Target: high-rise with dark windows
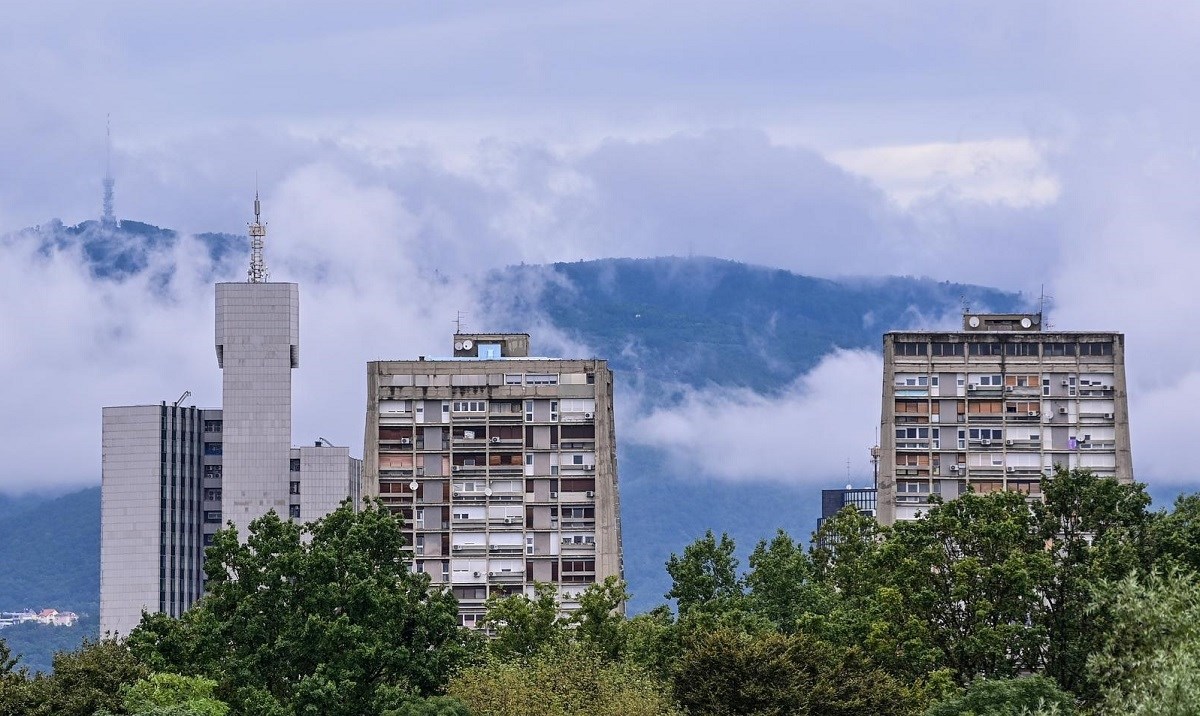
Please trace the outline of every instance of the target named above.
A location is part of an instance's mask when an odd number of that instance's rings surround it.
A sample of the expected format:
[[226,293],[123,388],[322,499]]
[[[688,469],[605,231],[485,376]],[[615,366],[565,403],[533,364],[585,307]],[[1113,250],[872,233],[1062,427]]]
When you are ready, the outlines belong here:
[[368,364],[366,437],[364,451],[364,487],[406,518],[415,569],[428,574],[433,584],[449,587],[459,601],[461,625],[478,625],[489,595],[533,594],[535,582],[556,584],[564,612],[578,607],[577,597],[587,585],[623,574],[612,398],[612,375],[605,361],[530,357],[528,334],[455,334],[450,358],[373,362]]
[[968,490],[983,493],[1009,489],[1038,499],[1043,482],[1059,467],[1084,469],[1125,482],[1133,480],[1125,373],[1123,334],[1111,332],[1073,332],[1043,330],[1041,314],[967,314],[960,332],[890,332],[884,336],[884,373],[877,511],[881,524],[913,518],[928,510],[931,495],[948,501]]

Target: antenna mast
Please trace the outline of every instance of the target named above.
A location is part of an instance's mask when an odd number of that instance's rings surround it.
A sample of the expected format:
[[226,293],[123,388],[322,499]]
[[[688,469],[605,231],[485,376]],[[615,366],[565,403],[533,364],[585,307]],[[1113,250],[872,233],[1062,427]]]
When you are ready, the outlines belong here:
[[248,283],[265,283],[269,275],[266,266],[263,250],[266,231],[266,225],[261,223],[260,216],[261,205],[258,192],[256,188],[254,204],[254,211],[255,217],[254,222],[248,225],[251,247],[251,253],[250,266],[248,272]]
[[117,225],[114,213],[114,180],[111,173],[111,122],[110,115],[106,115],[106,170],[103,182],[103,211],[101,219],[102,226],[113,228]]

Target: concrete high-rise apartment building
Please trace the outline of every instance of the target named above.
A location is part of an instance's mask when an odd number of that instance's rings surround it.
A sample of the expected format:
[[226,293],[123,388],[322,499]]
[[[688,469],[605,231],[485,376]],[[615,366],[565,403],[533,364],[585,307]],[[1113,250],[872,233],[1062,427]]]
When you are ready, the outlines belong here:
[[204,592],[203,553],[216,531],[231,522],[244,540],[251,521],[273,510],[284,518],[312,521],[331,512],[345,498],[360,499],[361,461],[351,457],[347,447],[335,447],[319,440],[312,447],[292,447],[291,371],[298,366],[299,327],[298,286],[292,283],[269,283],[262,251],[266,228],[259,220],[259,202],[255,199],[255,222],[250,225],[251,259],[248,282],[216,284],[216,359],[223,372],[222,410],[180,406],[189,393],[174,404],[104,408],[102,438],[101,633],[127,634],[139,623],[142,610],[179,616]]
[[884,371],[877,511],[881,524],[914,518],[927,510],[931,494],[950,501],[969,489],[982,493],[1008,489],[1038,497],[1042,481],[1058,467],[1087,469],[1126,482],[1133,481],[1125,374],[1123,334],[1110,332],[1073,332],[1043,330],[1041,314],[965,314],[960,332],[888,332],[884,337]]
[[491,595],[533,594],[534,582],[554,583],[559,589],[564,611],[577,607],[576,596],[590,584],[623,572],[612,397],[612,375],[605,360],[530,358],[528,334],[462,334],[454,335],[453,358],[369,362],[363,487],[405,517],[416,570],[429,574],[433,584],[450,587],[460,604],[460,624],[474,627],[484,615],[484,600]]

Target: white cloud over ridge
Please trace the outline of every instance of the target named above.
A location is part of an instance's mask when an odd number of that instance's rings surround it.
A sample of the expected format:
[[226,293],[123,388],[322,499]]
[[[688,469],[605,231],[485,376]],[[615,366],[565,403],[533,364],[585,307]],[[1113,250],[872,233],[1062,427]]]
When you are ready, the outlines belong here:
[[722,389],[687,390],[677,405],[654,408],[630,421],[622,435],[633,442],[665,450],[671,458],[672,472],[677,475],[693,474],[733,481],[764,481],[836,488],[848,479],[858,486],[873,484],[867,452],[876,438],[873,428],[879,424],[882,359],[872,352],[839,350],[826,356],[816,367],[776,394],[763,395],[747,389]]
[[[491,307],[478,305],[475,280],[496,266],[610,256],[713,255],[818,275],[911,274],[1054,294],[1053,319],[1061,329],[1124,329],[1128,338],[1135,465],[1141,478],[1182,478],[1195,471],[1181,445],[1186,405],[1200,401],[1200,342],[1178,318],[1200,311],[1193,285],[1200,223],[1199,101],[1186,89],[1200,70],[1200,12],[1193,3],[1162,3],[1154,9],[1096,3],[917,3],[867,11],[847,3],[585,2],[440,5],[252,6],[222,1],[195,8],[74,2],[4,6],[0,13],[0,233],[60,216],[71,223],[98,213],[105,112],[114,114],[118,215],[193,232],[242,231],[257,170],[271,227],[267,255],[275,279],[301,281],[303,365],[297,373],[297,442],[319,434],[351,447],[360,444],[364,359],[441,353],[455,310],[485,329]],[[187,388],[214,405],[219,377],[211,351],[211,293],[196,244],[186,240],[153,262],[160,273],[176,268],[164,287],[143,276],[120,282],[95,281],[73,251],[42,257],[26,244],[0,241],[0,367],[12,378],[3,393],[0,487],[49,481],[95,482],[100,404],[171,399]],[[663,446],[697,440],[671,419],[728,393],[695,394],[675,412],[659,410]],[[801,377],[788,393],[797,420],[821,391]],[[864,393],[847,416],[878,412],[877,399]],[[868,372],[866,363],[839,355],[833,364]],[[253,39],[228,27],[256,27]]]

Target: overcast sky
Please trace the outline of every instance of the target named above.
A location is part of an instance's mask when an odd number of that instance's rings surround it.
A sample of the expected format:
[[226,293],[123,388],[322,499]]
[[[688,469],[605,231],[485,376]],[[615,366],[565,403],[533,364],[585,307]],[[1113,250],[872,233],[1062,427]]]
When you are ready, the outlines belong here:
[[[70,224],[99,215],[106,114],[111,114],[117,215],[182,230],[244,232],[257,176],[270,226],[267,257],[275,279],[302,282],[303,360],[297,375],[297,442],[316,434],[361,446],[363,360],[442,352],[454,310],[475,310],[471,277],[497,265],[614,256],[708,254],[819,275],[914,274],[1053,294],[1060,328],[1123,330],[1128,334],[1135,463],[1140,479],[1181,481],[1196,474],[1184,450],[1190,407],[1200,401],[1200,339],[1189,325],[1198,308],[1200,128],[1200,5],[1189,2],[649,2],[257,2],[165,3],[142,1],[5,3],[0,14],[0,234],[60,218]],[[69,253],[47,261],[12,240],[0,243],[0,367],[8,376],[0,419],[0,489],[97,482],[100,405],[156,402],[192,389],[201,405],[220,402],[211,338],[211,282],[188,240],[162,262],[178,265],[164,293],[149,279],[98,285]],[[791,387],[797,421],[829,407],[807,376]],[[869,355],[834,354],[822,374],[865,376],[875,369]],[[844,420],[848,430],[878,410],[868,379]],[[693,395],[648,438],[678,449],[669,426],[705,398]]]

